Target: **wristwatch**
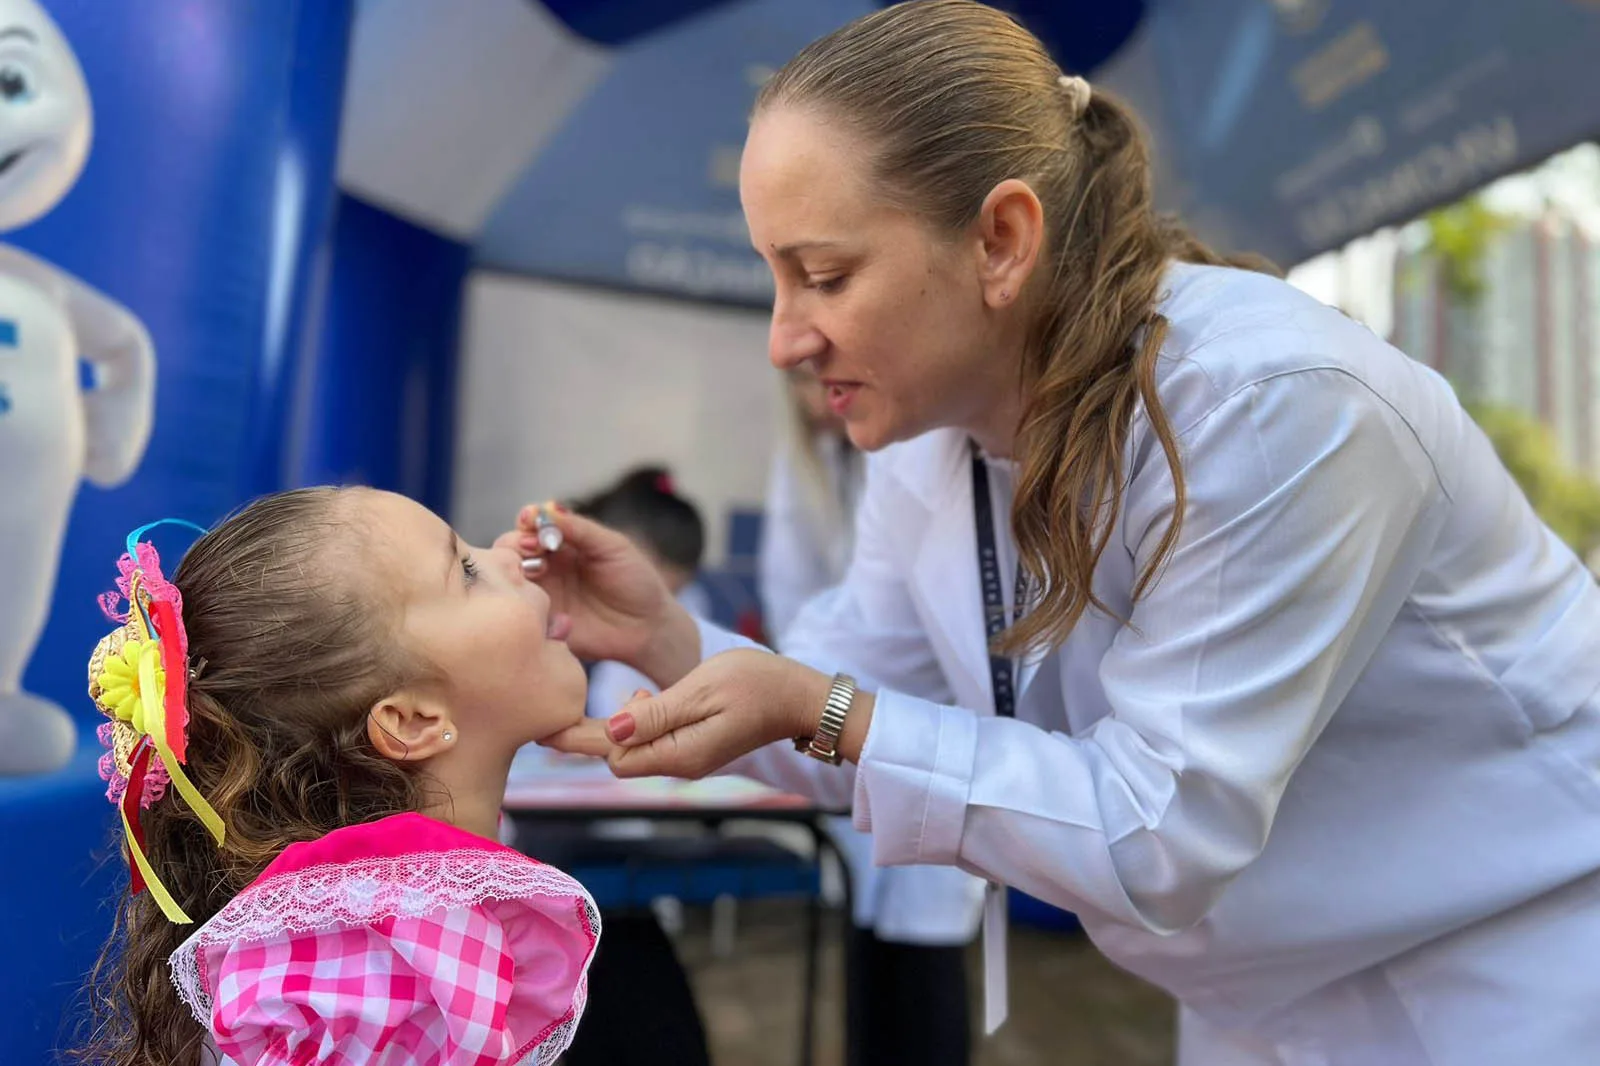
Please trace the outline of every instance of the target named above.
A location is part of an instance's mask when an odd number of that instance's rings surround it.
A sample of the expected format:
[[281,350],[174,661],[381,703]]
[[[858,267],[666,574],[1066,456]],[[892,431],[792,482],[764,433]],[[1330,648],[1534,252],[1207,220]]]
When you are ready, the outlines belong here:
[[800,737],[795,739],[796,750],[829,764],[837,766],[843,760],[838,748],[839,738],[848,712],[852,704],[857,688],[854,678],[843,673],[834,675],[821,718],[815,733],[809,737]]

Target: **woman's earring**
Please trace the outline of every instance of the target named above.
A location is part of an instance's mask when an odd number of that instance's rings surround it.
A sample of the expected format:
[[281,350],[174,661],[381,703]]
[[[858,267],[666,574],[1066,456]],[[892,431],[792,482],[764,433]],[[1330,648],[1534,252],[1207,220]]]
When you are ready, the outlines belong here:
[[1001,302],[1008,302],[1010,298],[1010,292],[1004,290],[999,294]]
[[453,733],[449,731],[445,731],[442,736],[444,741],[448,742],[453,740]]

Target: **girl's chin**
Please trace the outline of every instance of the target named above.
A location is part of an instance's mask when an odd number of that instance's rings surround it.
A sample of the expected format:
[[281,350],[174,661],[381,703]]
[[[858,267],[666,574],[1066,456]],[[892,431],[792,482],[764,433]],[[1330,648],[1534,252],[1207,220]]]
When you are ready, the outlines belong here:
[[561,732],[583,721],[585,716],[585,705],[580,701],[574,709],[564,705],[560,708],[546,707],[538,715],[536,720],[529,722],[530,733],[524,734],[521,744],[542,744]]
[[545,739],[582,722],[585,718],[586,706],[586,699],[581,697],[572,706],[563,708],[561,713],[553,713],[541,724],[546,731],[545,736],[540,739]]

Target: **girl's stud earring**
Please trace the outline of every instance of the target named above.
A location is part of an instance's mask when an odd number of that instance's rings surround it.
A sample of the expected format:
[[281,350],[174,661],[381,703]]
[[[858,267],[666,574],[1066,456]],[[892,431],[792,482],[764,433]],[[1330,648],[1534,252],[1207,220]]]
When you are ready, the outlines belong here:
[[453,741],[453,733],[449,731],[445,731],[443,734],[443,740],[448,741]]

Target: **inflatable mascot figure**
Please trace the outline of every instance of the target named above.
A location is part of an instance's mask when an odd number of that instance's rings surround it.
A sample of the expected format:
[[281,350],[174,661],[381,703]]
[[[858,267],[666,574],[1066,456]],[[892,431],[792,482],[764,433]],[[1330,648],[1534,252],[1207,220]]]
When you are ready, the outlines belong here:
[[[22,676],[49,614],[67,519],[81,479],[108,488],[129,479],[142,458],[151,428],[155,359],[147,330],[130,311],[53,265],[0,242],[0,775],[45,773],[67,763],[75,748],[74,720],[57,704],[22,690]],[[0,232],[25,225],[48,213],[74,185],[88,156],[93,122],[87,86],[76,56],[57,26],[34,0],[0,0]],[[92,381],[85,385],[79,360],[92,367]]]

